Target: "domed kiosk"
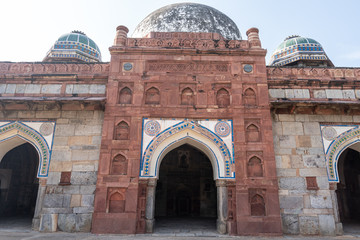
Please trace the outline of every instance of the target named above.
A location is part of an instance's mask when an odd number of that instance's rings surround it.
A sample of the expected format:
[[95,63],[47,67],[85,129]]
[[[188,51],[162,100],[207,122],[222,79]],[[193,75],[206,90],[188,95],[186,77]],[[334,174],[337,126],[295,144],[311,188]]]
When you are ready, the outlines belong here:
[[73,31],[70,33],[68,33],[61,36],[59,38],[54,44],[48,52],[46,56],[43,61],[46,62],[101,62],[101,53],[96,43],[91,39],[84,33],[80,31]]
[[294,35],[286,38],[277,48],[274,52],[271,58],[270,63],[271,66],[313,66],[324,67],[329,66],[334,67],[333,63],[329,59],[320,43],[313,39],[299,36],[298,35]]
[[193,3],[180,3],[176,4],[172,4],[159,9],[153,12],[140,22],[131,36],[134,38],[144,38],[151,32],[195,32],[218,33],[222,35],[226,39],[241,40],[241,34],[235,23],[227,16],[221,12],[211,7],[205,5]]

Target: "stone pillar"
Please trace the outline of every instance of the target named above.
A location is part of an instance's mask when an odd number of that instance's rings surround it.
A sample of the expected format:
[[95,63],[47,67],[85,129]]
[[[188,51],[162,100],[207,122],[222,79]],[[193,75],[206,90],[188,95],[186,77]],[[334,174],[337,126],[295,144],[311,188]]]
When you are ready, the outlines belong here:
[[155,208],[155,195],[156,189],[157,179],[149,179],[148,185],[147,188],[146,201],[145,220],[145,231],[148,233],[152,233],[154,228],[155,218],[154,220]]
[[329,183],[330,187],[330,191],[333,207],[335,223],[335,234],[338,235],[343,235],[343,228],[342,224],[340,220],[339,212],[339,208],[338,204],[336,191],[337,189],[337,183]]
[[129,29],[126,27],[121,25],[116,28],[116,36],[114,40],[114,46],[124,46],[126,45],[127,35],[128,31],[129,33]]
[[217,225],[217,231],[221,234],[225,234],[227,231],[227,221],[228,205],[226,181],[217,179],[216,181],[217,191],[217,210],[218,214]]
[[246,33],[248,37],[248,41],[250,45],[250,48],[261,48],[261,42],[259,36],[259,30],[256,28],[250,28]]
[[32,229],[38,231],[40,227],[40,214],[42,209],[43,201],[45,195],[46,185],[47,179],[40,178],[39,180],[39,184],[37,196],[35,209],[33,218],[32,223]]

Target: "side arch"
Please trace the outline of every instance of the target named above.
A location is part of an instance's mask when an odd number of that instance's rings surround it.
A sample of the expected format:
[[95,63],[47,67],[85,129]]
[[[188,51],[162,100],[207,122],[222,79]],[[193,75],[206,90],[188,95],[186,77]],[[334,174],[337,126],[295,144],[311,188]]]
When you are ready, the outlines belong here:
[[20,122],[11,122],[0,127],[0,142],[1,146],[0,157],[0,161],[7,152],[15,147],[27,142],[34,146],[39,156],[39,163],[37,176],[38,178],[47,177],[50,163],[51,151],[49,147],[47,142],[41,134],[34,129]]
[[191,145],[205,153],[210,160],[213,168],[214,175],[214,179],[231,179],[235,178],[235,174],[232,165],[234,163],[228,147],[223,141],[222,139],[208,129],[199,125],[192,121],[183,121],[171,127],[156,135],[154,139],[149,143],[142,155],[140,170],[140,177],[145,178],[158,178],[158,173],[161,162],[165,155],[172,150],[186,143]]
[[326,166],[327,170],[328,178],[330,182],[339,182],[338,163],[340,155],[348,148],[355,144],[360,142],[360,128],[358,127],[354,129],[352,129],[341,134],[334,139],[331,143],[327,149],[325,157],[326,159]]

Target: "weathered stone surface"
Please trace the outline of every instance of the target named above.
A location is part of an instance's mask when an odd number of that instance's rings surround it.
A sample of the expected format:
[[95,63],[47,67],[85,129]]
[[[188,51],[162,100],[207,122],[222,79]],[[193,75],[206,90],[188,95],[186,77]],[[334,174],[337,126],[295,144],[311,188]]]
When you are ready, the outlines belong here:
[[299,216],[300,228],[300,234],[309,235],[314,235],[319,234],[319,221],[318,217],[306,216]]
[[57,185],[60,181],[61,173],[59,172],[49,172],[47,180],[47,184],[51,185],[55,184],[53,185]]
[[94,202],[94,195],[82,195],[81,204],[81,206],[86,207],[88,207],[93,206]]
[[39,84],[26,84],[25,90],[25,94],[39,94],[41,90],[41,85]]
[[303,208],[304,204],[303,203],[303,198],[301,195],[300,197],[296,196],[280,196],[280,208],[283,209],[299,209]]
[[[285,98],[285,91],[282,89],[269,89],[269,93],[270,97],[275,98]],[[360,97],[360,94],[359,95]]]
[[282,214],[282,222],[283,232],[286,234],[299,234],[300,230],[299,225],[299,218],[297,214]]
[[96,184],[97,176],[97,172],[73,172],[71,176],[71,182],[72,184],[87,185],[92,185]]
[[355,99],[355,94],[354,90],[350,90],[350,89],[348,90],[341,90],[343,91],[343,95],[344,99]]
[[85,186],[80,186],[80,194],[93,194],[95,193],[96,185],[89,185]]
[[323,156],[317,155],[303,155],[303,161],[305,166],[308,167],[322,168],[325,167],[325,160]]
[[323,99],[326,98],[326,94],[325,90],[315,90],[313,91],[314,95],[315,98],[319,98]]
[[336,233],[336,228],[335,223],[334,216],[330,215],[319,215],[320,235],[335,235]]
[[75,232],[76,230],[76,214],[59,214],[58,219],[58,226],[59,230],[66,232]]
[[40,220],[40,231],[45,232],[53,232],[57,231],[58,214],[42,214]]
[[81,232],[89,232],[91,229],[92,214],[77,214],[76,219],[76,231]]
[[44,207],[53,208],[59,208],[63,207],[64,194],[46,194],[43,201],[43,205]]
[[46,85],[42,85],[41,89],[41,93],[44,94],[58,94],[62,91],[61,90],[62,85],[60,84],[50,84]]
[[296,147],[296,143],[295,138],[294,136],[289,136],[285,135],[287,136],[280,136],[278,137],[279,141],[279,144],[281,148],[294,148]]
[[311,195],[310,197],[311,205],[313,208],[332,208],[332,204],[331,197],[329,196],[315,196]]
[[305,189],[306,187],[304,178],[298,177],[281,177],[283,178],[279,178],[279,188],[281,189],[294,190],[298,190]]
[[326,90],[326,94],[327,98],[342,99],[343,97],[342,90],[336,89],[326,89],[325,92]]

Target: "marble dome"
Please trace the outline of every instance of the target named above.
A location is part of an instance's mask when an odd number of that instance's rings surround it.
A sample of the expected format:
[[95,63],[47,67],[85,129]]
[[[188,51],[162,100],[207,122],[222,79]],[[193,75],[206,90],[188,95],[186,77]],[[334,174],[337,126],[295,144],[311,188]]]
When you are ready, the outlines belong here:
[[139,23],[132,35],[133,38],[142,38],[147,36],[151,32],[196,32],[219,33],[226,39],[241,40],[241,35],[239,30],[235,23],[227,16],[221,12],[211,7],[205,5],[194,3],[180,3],[176,4],[172,4],[161,8],[153,12]]
[[271,56],[270,65],[273,66],[296,65],[300,64],[306,66],[306,65],[313,66],[333,66],[332,62],[329,59],[320,43],[315,40],[311,38],[302,37],[297,35],[293,35],[286,38],[277,48]]
[[47,61],[52,62],[56,61],[69,62],[101,62],[101,53],[96,43],[85,34],[79,31],[73,31],[69,33],[60,36],[48,52],[46,56],[43,61]]

